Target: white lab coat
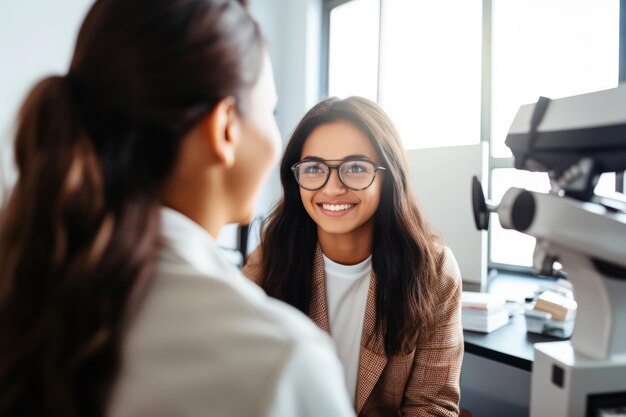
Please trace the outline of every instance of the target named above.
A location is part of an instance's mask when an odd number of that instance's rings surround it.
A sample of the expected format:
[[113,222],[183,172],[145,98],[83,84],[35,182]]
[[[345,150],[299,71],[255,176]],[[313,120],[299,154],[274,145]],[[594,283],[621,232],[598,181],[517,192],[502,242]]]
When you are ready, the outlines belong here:
[[176,211],[164,208],[162,212],[162,232],[164,244],[160,254],[155,275],[135,317],[130,324],[123,346],[123,364],[119,378],[115,385],[108,413],[110,417],[148,416],[152,417],[183,416],[253,417],[258,416],[294,417],[301,416],[355,416],[345,388],[344,377],[331,341],[307,317],[284,303],[268,298],[261,289],[241,275],[237,269],[225,261],[217,244],[200,226]]

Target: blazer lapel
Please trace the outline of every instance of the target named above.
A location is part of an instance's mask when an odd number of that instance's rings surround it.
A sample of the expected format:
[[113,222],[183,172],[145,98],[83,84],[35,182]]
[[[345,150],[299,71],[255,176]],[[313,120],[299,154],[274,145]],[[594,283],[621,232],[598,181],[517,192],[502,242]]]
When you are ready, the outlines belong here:
[[[375,332],[376,311],[375,303],[376,276],[372,271],[369,285],[365,311],[357,380],[356,401],[356,413],[359,413],[372,391],[387,363],[387,358],[384,352],[382,332]],[[312,294],[309,315],[319,328],[330,335],[330,331],[327,304],[325,276],[322,251],[318,243],[314,258],[313,271]]]
[[326,293],[325,276],[322,251],[318,243],[314,256],[312,284],[312,293],[309,314],[310,318],[316,323],[318,327],[328,334],[330,334]]
[[376,276],[372,270],[366,303],[360,354],[356,395],[356,413],[358,415],[377,382],[387,363],[387,357],[384,352],[383,336],[381,332],[376,332],[375,328],[376,320],[375,295],[376,283]]

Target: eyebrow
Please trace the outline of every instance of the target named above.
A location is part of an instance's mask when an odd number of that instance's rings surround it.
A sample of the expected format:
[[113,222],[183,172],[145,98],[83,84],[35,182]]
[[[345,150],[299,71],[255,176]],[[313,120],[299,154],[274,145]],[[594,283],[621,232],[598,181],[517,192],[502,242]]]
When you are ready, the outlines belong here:
[[327,161],[339,161],[364,159],[369,161],[373,161],[373,159],[368,156],[361,154],[351,154],[353,155],[348,155],[341,159],[326,159],[316,156],[306,156],[301,160],[306,160]]

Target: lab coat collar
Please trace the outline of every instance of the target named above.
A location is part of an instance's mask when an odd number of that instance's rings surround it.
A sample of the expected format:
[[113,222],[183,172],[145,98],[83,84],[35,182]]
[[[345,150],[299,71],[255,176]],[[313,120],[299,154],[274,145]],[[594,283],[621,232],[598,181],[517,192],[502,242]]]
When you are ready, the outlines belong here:
[[214,238],[198,224],[181,213],[168,207],[161,207],[161,232],[162,242],[165,248],[170,250],[200,272],[209,276],[220,278],[238,271],[237,269],[225,259],[225,255]]

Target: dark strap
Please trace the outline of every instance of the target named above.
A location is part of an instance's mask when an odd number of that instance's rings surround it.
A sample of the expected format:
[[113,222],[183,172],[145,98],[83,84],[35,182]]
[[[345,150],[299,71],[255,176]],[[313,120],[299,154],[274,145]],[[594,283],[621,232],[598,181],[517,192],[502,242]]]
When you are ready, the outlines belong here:
[[527,169],[527,165],[526,162],[534,149],[538,134],[537,130],[539,125],[542,121],[551,99],[543,96],[540,96],[534,108],[531,120],[530,129],[528,133],[528,140],[524,154],[524,158],[516,158],[515,167],[518,169]]
[[239,225],[237,232],[237,250],[241,253],[242,257],[242,267],[246,262],[248,253],[247,252],[248,242],[249,238],[250,224],[244,225]]

